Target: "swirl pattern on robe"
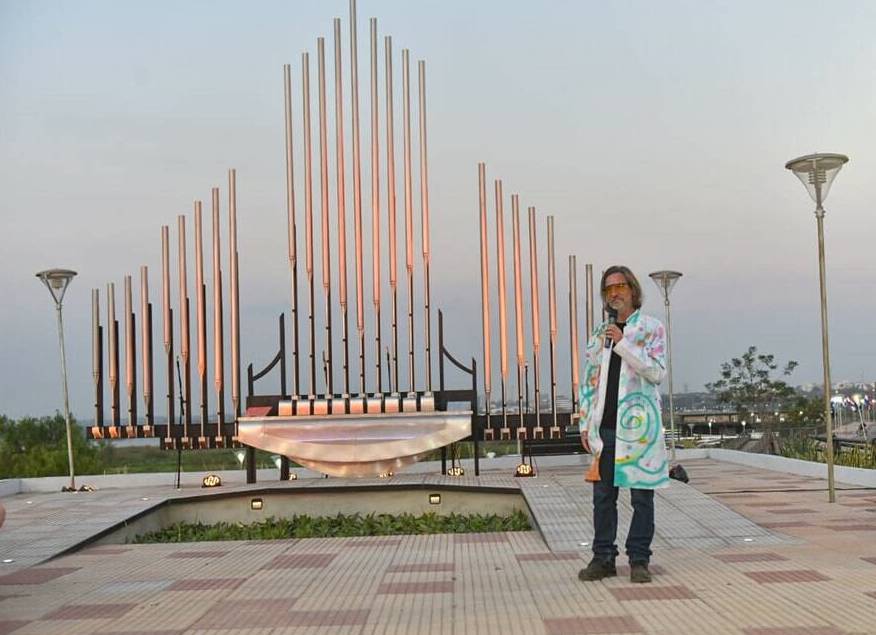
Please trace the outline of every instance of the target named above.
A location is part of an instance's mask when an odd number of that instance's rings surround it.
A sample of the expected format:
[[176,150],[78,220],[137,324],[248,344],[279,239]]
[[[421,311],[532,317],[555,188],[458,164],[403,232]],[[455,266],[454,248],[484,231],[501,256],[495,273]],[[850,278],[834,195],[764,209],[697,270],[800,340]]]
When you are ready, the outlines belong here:
[[[633,392],[622,398],[618,403],[617,422],[617,462],[619,466],[638,463],[649,449],[659,442],[662,423],[659,410],[653,400],[642,392]],[[641,470],[651,473],[656,473],[662,469],[662,465],[651,466],[639,465]]]

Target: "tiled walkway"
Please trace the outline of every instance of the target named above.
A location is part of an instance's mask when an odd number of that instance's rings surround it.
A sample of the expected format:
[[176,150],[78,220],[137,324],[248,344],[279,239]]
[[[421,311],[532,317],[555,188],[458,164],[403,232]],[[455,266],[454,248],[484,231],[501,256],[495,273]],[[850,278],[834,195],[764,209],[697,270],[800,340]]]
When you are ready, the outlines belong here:
[[[876,633],[876,489],[838,491],[838,503],[829,505],[822,481],[706,460],[684,462],[692,478],[690,486],[676,485],[660,492],[652,585],[631,585],[622,566],[618,578],[584,585],[575,577],[589,556],[589,491],[579,466],[544,468],[537,479],[514,480],[498,473],[465,478],[466,483],[523,489],[541,531],[519,533],[322,539],[92,547],[33,566],[26,566],[69,548],[86,536],[159,502],[162,497],[142,490],[106,490],[86,495],[41,494],[3,499],[10,515],[0,533],[0,559],[16,558],[14,563],[0,564],[0,634],[71,633],[236,634],[359,633],[522,633],[531,634],[614,633],[730,633],[755,635]],[[410,475],[391,479],[396,482],[459,483],[434,476]],[[312,488],[342,483],[316,479],[283,486]],[[628,522],[629,510],[624,502],[620,520]]]

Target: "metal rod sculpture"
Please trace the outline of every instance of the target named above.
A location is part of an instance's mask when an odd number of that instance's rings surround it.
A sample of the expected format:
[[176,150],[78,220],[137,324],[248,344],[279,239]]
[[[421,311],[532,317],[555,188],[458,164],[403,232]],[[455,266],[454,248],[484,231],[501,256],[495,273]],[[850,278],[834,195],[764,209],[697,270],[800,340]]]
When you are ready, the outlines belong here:
[[175,420],[175,412],[174,365],[173,338],[173,325],[171,301],[169,240],[169,226],[163,225],[161,229],[162,264],[162,296],[164,339],[163,337],[167,367],[167,397],[168,429],[167,439],[171,436],[172,425]]
[[550,370],[551,394],[552,434],[558,433],[556,405],[556,343],[558,330],[557,323],[556,286],[555,254],[554,245],[554,216],[550,214],[547,218],[548,246],[548,288],[549,296]]
[[303,124],[304,178],[305,213],[305,266],[308,283],[308,309],[309,347],[308,400],[314,400],[316,392],[316,357],[315,352],[314,287],[313,244],[312,158],[309,71],[309,54],[305,51],[302,55],[302,102]]
[[99,289],[92,289],[92,371],[95,394],[95,400],[94,405],[95,409],[94,422],[95,427],[102,427],[104,423],[103,416],[103,329],[100,323],[100,314]]
[[432,392],[431,335],[430,277],[430,254],[428,169],[427,154],[426,107],[425,70],[425,61],[421,60],[418,63],[419,129],[420,168],[421,214],[422,247],[424,268],[425,350],[426,375],[427,391]]
[[381,342],[380,251],[380,245],[379,152],[378,93],[378,69],[377,22],[376,18],[370,18],[370,73],[371,102],[370,106],[371,122],[371,200],[372,222],[372,290],[375,315],[375,365],[378,393],[383,393]]
[[589,339],[594,327],[594,299],[593,276],[593,268],[592,264],[585,264],[585,308],[586,320],[585,324],[586,332],[586,337]]
[[[236,182],[236,169],[230,169],[228,173],[229,187],[229,245],[231,278],[230,282],[231,318],[231,358],[232,402],[235,419],[241,415],[240,382],[240,331],[239,308],[239,278],[237,240]],[[189,421],[188,415],[185,420]]]
[[325,328],[325,349],[324,353],[325,391],[327,397],[331,397],[333,393],[332,336],[331,289],[330,232],[327,122],[325,68],[325,41],[323,37],[318,38],[319,126],[320,186],[321,233],[322,253],[322,281],[324,293]]
[[291,80],[291,68],[290,64],[284,64],[285,128],[286,186],[288,253],[292,277],[292,316],[293,344],[294,394],[297,398],[300,393],[299,338],[298,299],[298,284],[297,235],[294,189],[293,132],[292,109]]
[[523,394],[524,369],[526,362],[525,357],[524,330],[523,295],[522,278],[519,197],[516,193],[511,196],[512,206],[513,244],[513,256],[515,307],[516,352],[517,364],[518,412],[521,421],[524,413]]
[[507,325],[506,296],[505,251],[504,233],[503,190],[502,180],[495,180],[496,213],[497,257],[498,289],[499,317],[500,360],[501,382],[501,401],[503,424],[503,428],[508,428],[507,418],[506,386],[508,375]]
[[224,346],[222,279],[220,244],[220,232],[219,189],[214,187],[212,191],[212,208],[213,222],[212,227],[213,249],[213,335],[214,357],[214,385],[217,397],[217,432],[215,438],[217,444],[222,442],[222,426],[225,420],[224,401]]
[[206,307],[206,285],[204,279],[204,266],[202,220],[202,201],[194,201],[195,233],[195,250],[196,320],[198,351],[198,372],[200,388],[200,426],[199,445],[203,446],[207,444],[206,427],[208,420],[207,360]]
[[414,266],[413,251],[413,216],[411,150],[410,91],[409,53],[408,49],[402,49],[403,130],[404,140],[404,171],[405,217],[406,263],[408,278],[408,335],[409,393],[414,393],[415,389],[414,326],[414,294],[413,271]]
[[536,212],[535,207],[528,207],[529,219],[530,275],[531,297],[532,327],[533,361],[534,397],[536,420],[536,426],[540,428],[540,391],[539,368],[540,346],[539,301],[537,255],[536,238]]
[[125,330],[126,392],[128,403],[128,425],[132,430],[137,422],[136,368],[136,351],[135,318],[133,309],[132,288],[132,280],[130,275],[125,275],[124,280]]
[[358,78],[356,0],[349,0],[350,13],[351,109],[352,130],[354,227],[355,242],[357,318],[357,329],[359,337],[360,377],[359,395],[363,397],[366,393],[365,366],[365,345],[363,248],[361,194],[361,173],[359,117]]
[[491,344],[489,294],[488,238],[487,229],[487,202],[486,187],[485,164],[479,162],[478,167],[479,193],[480,228],[481,289],[484,366],[485,411],[486,415],[486,427],[490,429],[491,379]]
[[109,329],[108,340],[109,344],[108,349],[108,356],[109,376],[111,400],[111,417],[113,426],[118,426],[120,421],[119,389],[118,380],[118,323],[115,317],[115,302],[114,283],[107,284],[107,306],[108,316],[107,320]]
[[392,294],[392,381],[390,381],[390,390],[394,393],[399,392],[398,351],[398,315],[397,270],[396,200],[395,173],[392,65],[392,40],[390,36],[385,36],[385,82],[386,124],[387,200],[389,243],[389,281]]
[[152,307],[149,301],[148,272],[148,266],[140,266],[141,299],[142,331],[141,339],[143,372],[143,391],[144,405],[146,412],[146,424],[151,427],[154,422],[153,379],[152,325]]
[[577,412],[578,408],[579,377],[578,324],[577,272],[576,255],[569,255],[569,308],[571,375],[572,397],[572,413]]
[[167,358],[167,438],[170,439],[172,426],[175,419],[175,410],[173,380],[173,311],[170,305],[170,227],[166,225],[161,225],[161,295],[164,318],[164,351]]
[[184,438],[190,439],[191,409],[191,367],[190,344],[190,321],[187,276],[186,237],[185,215],[178,215],[178,250],[179,284],[180,328],[180,355],[183,361],[183,393],[182,398],[185,406],[184,415]]
[[341,24],[340,19],[334,18],[334,35],[335,105],[336,157],[336,172],[339,263],[339,301],[342,313],[343,331],[343,337],[344,399],[349,398],[350,392],[349,351],[349,328],[347,294],[347,257],[346,253],[345,188],[343,117],[342,70],[341,39]]

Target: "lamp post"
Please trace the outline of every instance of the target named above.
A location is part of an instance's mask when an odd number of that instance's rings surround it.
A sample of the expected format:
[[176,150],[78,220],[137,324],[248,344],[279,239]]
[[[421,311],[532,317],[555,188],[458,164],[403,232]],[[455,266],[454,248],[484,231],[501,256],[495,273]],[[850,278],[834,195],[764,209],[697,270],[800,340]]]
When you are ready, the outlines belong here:
[[796,158],[787,162],[785,167],[793,172],[801,181],[816,204],[815,214],[817,222],[821,317],[825,420],[826,430],[826,455],[828,479],[829,502],[835,502],[833,439],[830,406],[830,392],[831,388],[830,373],[825,256],[823,222],[825,211],[823,205],[833,181],[839,171],[848,161],[848,157],[841,154],[819,153]]
[[672,437],[670,454],[672,462],[676,459],[673,389],[672,362],[671,341],[671,326],[670,303],[669,296],[673,287],[682,274],[676,271],[664,270],[650,273],[649,276],[654,282],[660,290],[663,296],[666,316],[668,373],[669,405],[670,428]]
[[75,271],[62,269],[52,269],[39,272],[35,275],[45,284],[56,304],[62,377],[63,383],[63,395],[66,426],[68,458],[68,462],[70,474],[70,490],[75,492],[75,475],[72,442],[72,433],[69,408],[69,401],[62,313],[62,301],[67,288],[73,277],[77,275]]

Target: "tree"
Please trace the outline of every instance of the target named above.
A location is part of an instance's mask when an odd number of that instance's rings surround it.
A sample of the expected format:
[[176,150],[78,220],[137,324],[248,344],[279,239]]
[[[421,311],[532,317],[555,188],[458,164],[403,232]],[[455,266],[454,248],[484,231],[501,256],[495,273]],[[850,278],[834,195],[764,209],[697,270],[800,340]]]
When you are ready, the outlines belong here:
[[[758,353],[756,346],[750,346],[744,354],[721,364],[720,379],[706,384],[707,390],[714,394],[719,402],[730,404],[741,413],[754,413],[755,417],[761,415],[768,428],[774,412],[785,408],[796,395],[796,391],[783,380],[773,378],[773,373],[780,368],[773,354]],[[791,360],[781,370],[782,376],[789,376],[797,366],[798,362]]]
[[[16,421],[0,414],[0,478],[19,478],[26,477],[59,476],[69,474],[65,419],[59,412],[52,417],[26,417]],[[84,431],[71,420],[75,470],[77,474],[93,474],[102,472],[102,464],[98,449],[87,441]]]

